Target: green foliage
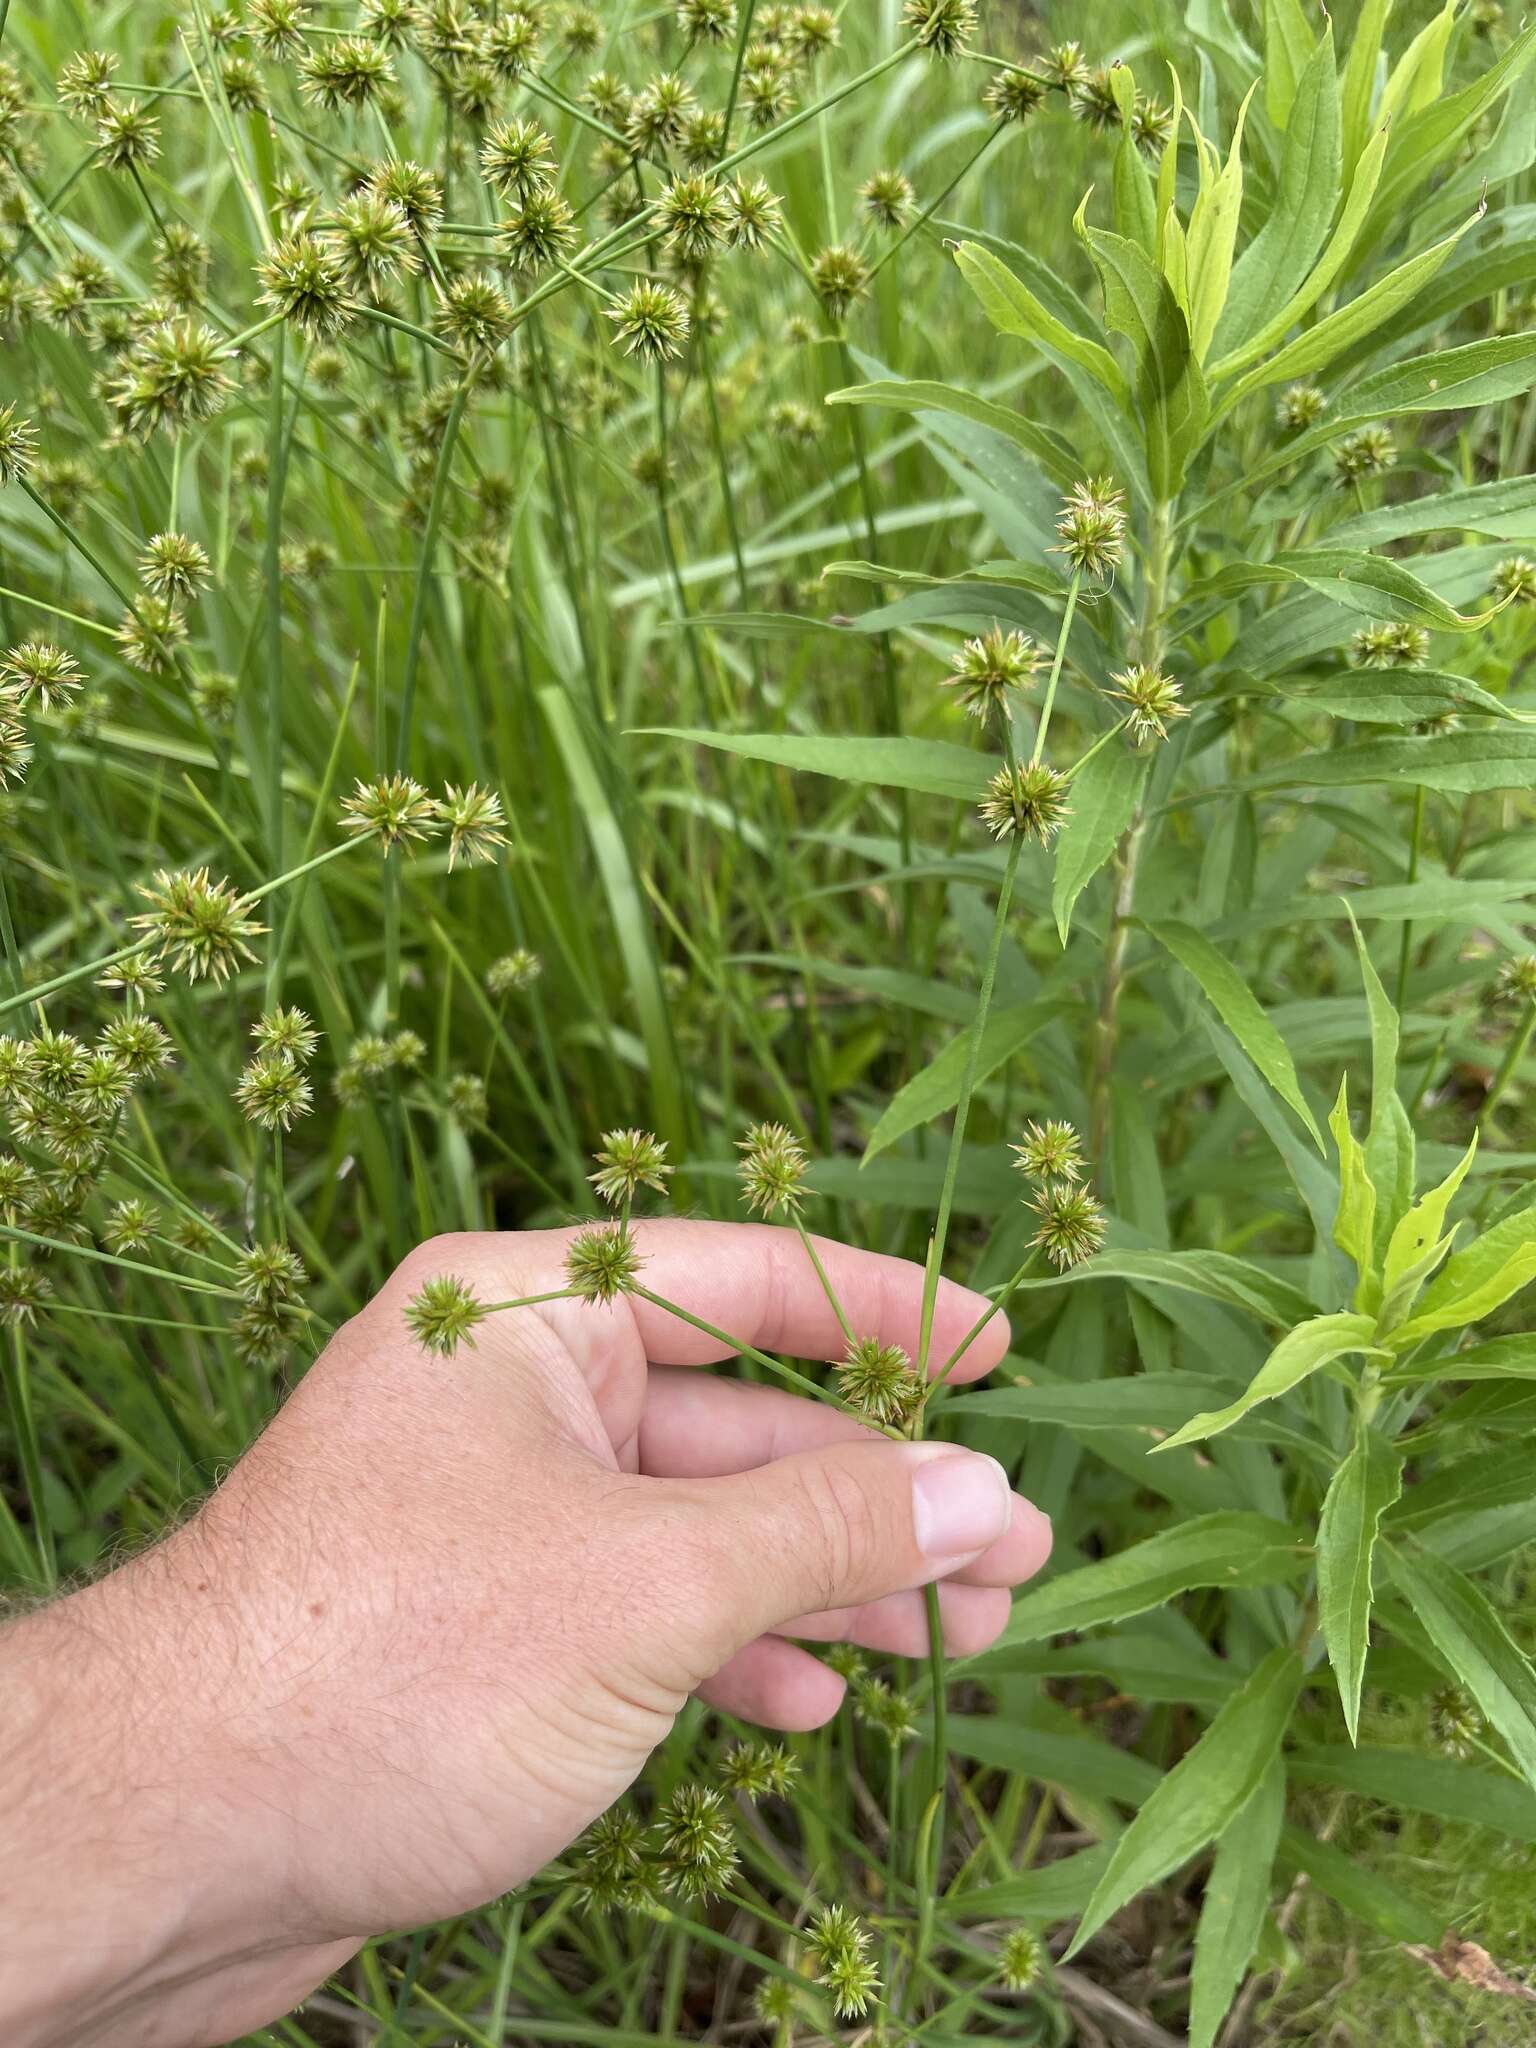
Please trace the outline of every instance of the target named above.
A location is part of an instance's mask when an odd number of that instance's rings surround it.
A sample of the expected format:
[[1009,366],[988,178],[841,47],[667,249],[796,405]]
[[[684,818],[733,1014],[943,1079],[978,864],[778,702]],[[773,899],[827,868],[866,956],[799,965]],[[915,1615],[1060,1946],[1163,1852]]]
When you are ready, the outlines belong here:
[[[690,1710],[626,1806],[518,1900],[421,1938],[372,1943],[344,1995],[403,2041],[681,2040],[714,2021],[787,2047],[875,2025],[881,2039],[1068,2041],[1083,1971],[1194,2042],[1306,2039],[1337,1943],[1381,2003],[1348,2039],[1504,2036],[1499,2000],[1398,1952],[1457,1928],[1509,1964],[1532,1937],[1512,1898],[1536,1827],[1536,1683],[1521,1615],[1536,1527],[1536,1337],[1520,1328],[1535,1271],[1531,787],[1536,758],[1536,218],[1529,95],[1536,31],[1487,8],[1228,0],[1054,10],[1038,39],[1007,9],[843,9],[824,51],[816,18],[739,6],[594,15],[471,6],[385,14],[364,6],[268,50],[235,13],[103,17],[104,75],[58,12],[0,13],[0,1019],[3,1572],[30,1596],[174,1520],[418,1236],[623,1214],[578,1240],[571,1285],[603,1300],[635,1283],[631,1198],[859,1238],[981,1285],[1012,1317],[1015,1349],[991,1386],[923,1392],[903,1353],[857,1350],[824,1380],[756,1353],[737,1369],[992,1451],[1056,1519],[1057,1563],[957,1677],[844,1657],[852,1704],[830,1731],[771,1751]],[[407,1312],[419,1342],[448,1356],[494,1312],[449,1278]],[[1464,1873],[1499,1868],[1498,1914]]]

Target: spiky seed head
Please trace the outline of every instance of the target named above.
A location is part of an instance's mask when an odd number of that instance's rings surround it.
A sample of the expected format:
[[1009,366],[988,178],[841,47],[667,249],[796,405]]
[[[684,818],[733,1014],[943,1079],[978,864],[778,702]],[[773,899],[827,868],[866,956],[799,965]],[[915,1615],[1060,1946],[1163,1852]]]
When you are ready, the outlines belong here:
[[1173,132],[1173,111],[1171,107],[1139,92],[1135,98],[1131,120],[1131,133],[1136,146],[1147,156],[1160,154],[1167,147]]
[[126,613],[112,632],[127,664],[143,673],[158,676],[170,675],[175,670],[177,649],[186,641],[188,631],[184,615],[167,599],[149,594],[141,594],[132,610]]
[[836,14],[831,8],[816,4],[806,4],[793,9],[785,28],[781,43],[796,63],[803,67],[811,66],[837,46],[841,38]]
[[688,166],[695,170],[705,169],[717,162],[724,153],[725,141],[725,124],[723,111],[715,109],[701,109],[686,121],[679,148]]
[[33,749],[24,724],[0,703],[0,789],[7,789],[24,781],[33,753]]
[[575,243],[577,236],[575,214],[568,199],[552,187],[532,188],[501,224],[501,238],[510,262],[520,271],[533,272],[559,260]]
[[1429,653],[1429,634],[1425,628],[1410,623],[1396,622],[1381,622],[1357,629],[1350,641],[1350,658],[1355,666],[1370,669],[1416,668],[1423,665]]
[[646,1857],[647,1828],[631,1808],[618,1804],[593,1823],[578,1845],[572,1882],[585,1903],[598,1909],[629,1908],[650,1904],[654,1894]]
[[1058,1270],[1067,1270],[1096,1253],[1105,1241],[1105,1221],[1100,1203],[1084,1188],[1064,1183],[1044,1185],[1031,1203],[1040,1220],[1032,1241]]
[[326,241],[336,254],[346,291],[376,295],[396,276],[416,274],[422,261],[417,238],[403,207],[367,187],[338,203]]
[[757,250],[778,231],[782,223],[781,201],[761,177],[746,178],[739,175],[725,188],[724,197],[727,216],[725,237],[729,247]]
[[86,680],[78,663],[65,651],[50,643],[30,639],[8,650],[0,661],[0,694],[18,709],[47,711],[72,696]]
[[1063,1183],[1076,1184],[1082,1177],[1085,1163],[1080,1139],[1073,1125],[1060,1119],[1041,1122],[1031,1121],[1026,1125],[1023,1141],[1009,1147],[1015,1155],[1015,1168],[1034,1181],[1045,1184]]
[[208,553],[198,542],[183,534],[167,531],[153,535],[139,556],[138,569],[141,582],[159,598],[189,602],[196,598],[212,573]]
[[128,1197],[115,1204],[104,1221],[101,1231],[102,1241],[108,1249],[119,1254],[144,1250],[151,1244],[161,1228],[161,1216],[155,1205],[142,1197]]
[[742,79],[740,96],[752,126],[761,130],[771,128],[788,113],[795,103],[795,92],[789,68],[781,56],[774,56],[745,68]]
[[602,21],[593,8],[583,5],[567,7],[557,27],[561,42],[573,56],[588,55],[600,45],[603,33]]
[[1041,664],[1041,657],[1032,640],[1021,632],[994,628],[984,634],[966,640],[951,672],[942,679],[943,686],[955,688],[967,712],[979,718],[1003,708],[1009,691],[1026,688]]
[[355,315],[342,263],[335,248],[315,234],[303,230],[285,237],[257,266],[258,275],[265,287],[257,302],[274,309],[312,340],[329,340],[345,330]]
[[1058,90],[1068,92],[1088,78],[1090,68],[1080,42],[1068,41],[1053,47],[1042,61],[1042,70],[1052,86]]
[[261,1051],[248,1062],[235,1089],[235,1100],[245,1118],[268,1131],[288,1131],[296,1120],[312,1109],[312,1087],[299,1064],[285,1052]]
[[484,62],[498,80],[514,84],[537,63],[540,49],[540,25],[534,13],[520,8],[509,8],[489,29],[482,38],[481,49]]
[[799,1762],[781,1745],[745,1740],[735,1745],[721,1762],[719,1772],[723,1787],[730,1793],[753,1802],[767,1796],[783,1796],[800,1774]]
[[265,112],[268,104],[266,86],[258,66],[248,58],[235,54],[226,58],[220,67],[220,77],[225,96],[233,113],[237,115]]
[[1043,1953],[1038,1937],[1029,1929],[1021,1927],[1011,1930],[1004,1938],[998,1950],[998,1975],[1005,1988],[1014,1993],[1026,1992],[1039,1980],[1043,1967]]
[[369,106],[395,80],[393,66],[385,48],[377,40],[355,35],[329,36],[308,44],[298,66],[299,92],[332,113]]
[[34,1171],[28,1164],[13,1154],[0,1154],[0,1218],[13,1225],[28,1204],[35,1179]]
[[539,957],[528,948],[518,948],[494,961],[486,972],[486,986],[489,993],[498,999],[527,988],[536,980],[542,971],[542,963]]
[[481,273],[448,280],[434,313],[434,325],[464,350],[494,351],[507,339],[516,321],[512,302],[493,278]]
[[1092,129],[1102,133],[1120,126],[1121,114],[1113,83],[1113,67],[1097,66],[1088,70],[1070,90],[1069,101],[1073,114]]
[[18,416],[16,405],[12,402],[0,407],[0,488],[25,479],[31,468],[35,446],[35,432],[30,421]]
[[1522,956],[1513,956],[1502,962],[1499,968],[1496,990],[1499,1000],[1525,1007],[1536,1006],[1536,953]]
[[1048,844],[1068,815],[1070,786],[1067,776],[1040,761],[1006,766],[993,776],[978,809],[981,820],[998,840],[1018,836],[1036,839],[1041,845]]
[[429,1352],[442,1356],[451,1356],[463,1342],[474,1348],[473,1330],[490,1312],[467,1281],[456,1275],[440,1275],[428,1280],[406,1305],[404,1317],[411,1334]]
[[156,971],[153,960],[146,953],[135,953],[107,968],[97,978],[97,987],[122,992],[132,1001],[163,991],[164,981]]
[[733,35],[737,18],[735,0],[676,0],[676,18],[678,27],[689,39],[724,43]]
[[98,1049],[88,1055],[75,1086],[75,1099],[79,1106],[90,1113],[117,1109],[132,1092],[133,1078],[125,1062],[107,1049]]
[[25,1074],[31,1086],[58,1097],[66,1095],[77,1086],[88,1057],[82,1042],[72,1034],[43,1026],[24,1046]]
[[441,222],[443,206],[441,182],[434,172],[410,160],[391,158],[374,165],[365,189],[379,199],[398,206],[417,237],[431,236]]
[[865,293],[869,277],[869,268],[858,252],[847,245],[835,244],[822,248],[813,260],[810,271],[812,285],[831,319],[840,323],[852,304]]
[[109,102],[112,79],[119,61],[115,54],[97,49],[86,49],[75,53],[61,68],[56,79],[56,90],[61,103],[80,119],[99,119]]
[[1317,423],[1328,406],[1326,396],[1318,387],[1301,382],[1288,386],[1276,401],[1276,422],[1281,431],[1288,434],[1301,432]]
[[1168,722],[1188,715],[1188,707],[1182,703],[1179,684],[1172,678],[1145,664],[1138,664],[1127,670],[1113,673],[1111,694],[1127,704],[1129,731],[1138,744],[1166,740]]
[[436,806],[437,816],[449,834],[449,872],[461,861],[467,866],[493,863],[507,842],[503,826],[505,822],[500,797],[471,783],[461,790],[450,783]]
[[616,338],[626,353],[656,363],[680,356],[690,331],[690,316],[686,303],[677,290],[653,280],[640,280],[606,313],[615,324]]
[[149,910],[134,917],[130,923],[147,934],[157,955],[193,982],[205,978],[222,984],[242,961],[257,958],[248,941],[266,929],[248,915],[250,904],[226,881],[212,881],[206,867],[195,871],[159,871],[150,885],[139,884],[139,893],[150,905]]
[[308,1064],[317,1049],[321,1035],[301,1007],[286,1008],[279,1006],[262,1013],[250,1034],[260,1052],[286,1056],[302,1065]]
[[626,134],[633,148],[640,154],[676,146],[682,139],[686,123],[697,109],[697,99],[685,82],[676,74],[664,73],[656,76],[633,99]]
[[878,1338],[867,1336],[853,1340],[835,1369],[837,1389],[845,1404],[878,1425],[895,1425],[907,1420],[922,1390],[908,1354],[899,1345],[882,1343]]
[[636,1241],[626,1224],[588,1226],[577,1233],[569,1245],[565,1261],[566,1282],[581,1300],[608,1304],[633,1286],[643,1263]]
[[860,188],[860,198],[866,215],[877,227],[894,230],[900,227],[914,204],[914,189],[909,178],[897,170],[883,170],[875,172]]
[[1428,1723],[1431,1740],[1442,1753],[1463,1762],[1476,1754],[1487,1733],[1487,1724],[1481,1711],[1471,1696],[1460,1687],[1447,1686],[1431,1694],[1428,1706]]
[[138,99],[128,98],[109,102],[100,115],[97,126],[98,161],[113,169],[124,170],[139,169],[153,162],[160,155],[159,122]]
[[792,1216],[797,1214],[804,1196],[803,1183],[808,1163],[803,1147],[786,1126],[769,1121],[752,1125],[736,1147],[743,1155],[739,1170],[744,1198],[750,1210],[766,1218],[778,1215]]
[[516,119],[495,122],[488,131],[480,150],[480,167],[485,180],[500,194],[522,198],[552,181],[557,169],[553,140],[540,124],[532,120]]
[[587,80],[583,95],[588,107],[611,127],[624,128],[627,124],[633,96],[627,84],[613,73],[603,70],[591,74]]
[[1335,479],[1339,487],[1346,489],[1357,483],[1382,475],[1397,463],[1397,448],[1392,430],[1384,425],[1374,424],[1360,428],[1337,442],[1330,451],[1335,470]]
[[975,32],[977,25],[977,10],[974,0],[907,0],[902,13],[904,25],[920,44],[934,56],[946,60],[955,59]]
[[1536,603],[1536,564],[1527,557],[1517,554],[1505,558],[1497,564],[1491,580],[1491,592],[1497,600],[1528,604]]
[[836,2013],[843,2018],[861,2018],[879,1994],[880,1982],[877,1968],[867,1954],[871,1937],[863,1924],[840,1903],[819,1909],[808,1927],[808,1940],[816,1961],[818,1981],[830,1991]]
[[419,13],[415,0],[362,0],[358,12],[358,29],[391,49],[402,49],[409,41],[419,25]]
[[1064,553],[1076,573],[1101,579],[1109,577],[1118,565],[1123,551],[1125,531],[1124,494],[1107,478],[1087,479],[1072,487],[1055,524],[1061,541],[1052,551]]
[[723,241],[731,225],[731,209],[716,179],[700,173],[672,179],[655,203],[654,214],[670,247],[692,262],[702,261]]
[[157,288],[179,305],[189,305],[198,301],[206,289],[211,256],[207,243],[191,229],[177,222],[169,222],[159,235],[153,253],[153,271]]
[[304,32],[309,16],[308,0],[251,0],[249,12],[249,32],[258,49],[267,57],[280,59],[296,55],[304,49]]
[[[135,1081],[148,1078],[169,1065],[173,1056],[173,1045],[168,1033],[158,1022],[139,1012],[113,1019],[100,1035],[103,1047],[122,1063]],[[154,990],[164,985],[151,975],[147,981]],[[120,972],[125,972],[133,963],[129,961],[120,964]]]
[[402,773],[368,782],[359,779],[341,807],[341,824],[348,831],[373,834],[386,852],[403,842],[426,839],[438,830],[440,808],[420,783]]
[[144,439],[157,429],[177,430],[212,417],[221,409],[234,386],[226,367],[231,357],[226,342],[211,327],[187,320],[163,321],[142,333],[122,360],[118,374],[107,386],[106,395],[123,434]]
[[642,1185],[664,1194],[667,1180],[674,1169],[666,1163],[666,1144],[651,1133],[631,1128],[611,1130],[603,1135],[596,1157],[598,1168],[589,1178],[601,1198],[614,1206],[631,1203]]
[[919,1724],[916,1704],[906,1692],[894,1690],[884,1679],[866,1680],[854,1688],[854,1713],[856,1719],[879,1730],[895,1746],[915,1738]]
[[718,1896],[730,1884],[738,1862],[731,1814],[722,1794],[713,1787],[691,1782],[682,1784],[659,1811],[656,1824],[659,1837],[657,1856],[667,1888],[696,1903]]
[[21,1327],[34,1324],[52,1291],[51,1281],[36,1267],[29,1264],[0,1269],[0,1324]]
[[1019,67],[1010,67],[993,74],[983,94],[984,104],[1000,123],[1023,122],[1035,111],[1047,96],[1048,88],[1046,83],[1029,71]]
[[291,1303],[296,1301],[309,1276],[297,1253],[285,1244],[257,1242],[247,1247],[235,1259],[235,1287],[247,1303]]
[[780,2030],[791,2027],[800,2009],[799,1994],[794,1983],[784,1978],[764,1975],[753,1994],[753,2011],[757,2019],[779,2038]]

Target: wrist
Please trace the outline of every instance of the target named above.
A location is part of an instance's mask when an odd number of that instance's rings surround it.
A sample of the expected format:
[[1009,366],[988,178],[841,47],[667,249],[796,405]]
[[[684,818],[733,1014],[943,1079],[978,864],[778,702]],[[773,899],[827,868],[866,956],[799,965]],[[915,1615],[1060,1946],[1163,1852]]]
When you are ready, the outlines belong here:
[[220,1645],[221,1621],[205,1617],[183,1580],[183,1535],[91,1587],[0,1630],[0,1808],[7,1811],[8,1854],[0,1874],[0,2037],[12,2048],[182,2048],[219,2041],[277,2014],[327,1973],[300,1936],[277,1925],[270,1903],[280,1897],[281,1834],[274,1833],[257,1760],[237,1754],[225,1737],[218,1693],[232,1660]]

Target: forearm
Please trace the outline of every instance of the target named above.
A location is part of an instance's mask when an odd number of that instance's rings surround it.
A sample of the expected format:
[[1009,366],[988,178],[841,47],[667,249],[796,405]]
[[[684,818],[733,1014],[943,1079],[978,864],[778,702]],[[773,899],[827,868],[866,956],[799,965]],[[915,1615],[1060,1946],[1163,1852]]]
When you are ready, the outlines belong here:
[[263,1803],[263,1761],[241,1756],[220,1721],[233,1664],[213,1584],[185,1579],[186,1551],[168,1547],[0,1631],[0,1797],[5,1853],[0,1863],[0,2036],[10,2048],[189,2048],[225,2040],[283,2010],[326,1974],[311,1945],[275,1923],[271,1910],[278,1842]]

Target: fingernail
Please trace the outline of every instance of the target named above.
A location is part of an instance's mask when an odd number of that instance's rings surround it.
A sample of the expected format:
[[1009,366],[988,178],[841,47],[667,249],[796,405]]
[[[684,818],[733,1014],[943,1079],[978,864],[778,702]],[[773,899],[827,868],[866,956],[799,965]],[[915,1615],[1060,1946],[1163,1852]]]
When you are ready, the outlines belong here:
[[1006,1532],[1012,1514],[1012,1493],[1005,1470],[996,1460],[983,1454],[943,1449],[930,1454],[912,1475],[914,1531],[919,1548],[930,1560],[955,1560],[981,1553]]

